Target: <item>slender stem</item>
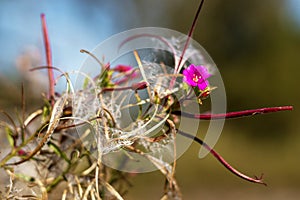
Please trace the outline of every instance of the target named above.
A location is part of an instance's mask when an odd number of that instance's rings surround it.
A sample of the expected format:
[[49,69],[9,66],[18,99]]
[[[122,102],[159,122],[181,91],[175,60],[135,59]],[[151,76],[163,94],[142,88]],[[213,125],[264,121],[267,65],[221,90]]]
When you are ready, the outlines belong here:
[[200,12],[204,3],[204,0],[201,1],[195,16],[193,21],[192,25],[188,34],[188,37],[185,43],[185,45],[182,52],[178,65],[177,67],[176,65],[176,69],[175,73],[178,73],[180,69],[179,68],[183,59],[185,53],[188,46],[193,33],[194,33],[194,32],[196,25],[197,21],[199,17]]
[[192,114],[179,111],[173,111],[172,113],[176,115],[180,115],[185,117],[197,119],[211,120],[222,119],[226,118],[227,119],[232,118],[236,118],[250,116],[261,114],[272,113],[272,112],[287,111],[293,110],[293,106],[282,106],[278,107],[275,107],[263,108],[248,110],[232,112],[227,113],[213,114]]
[[140,70],[140,72],[145,82],[148,83],[146,75],[144,69],[142,62],[138,53],[135,49],[133,52],[133,53],[138,64],[138,66]]
[[101,67],[101,73],[95,77],[98,77],[96,78],[102,79],[105,74],[105,72],[107,72],[110,68],[110,63],[105,64],[100,61],[94,54],[86,50],[82,49],[80,51],[81,53],[85,53],[92,57]]
[[262,184],[266,186],[267,184],[263,182],[262,177],[256,177],[252,178],[242,173],[236,169],[231,166],[228,162],[206,143],[197,137],[189,134],[182,131],[178,130],[178,134],[188,138],[193,139],[193,140],[201,145],[211,153],[222,165],[232,173],[237,176],[247,181],[255,183]]
[[[41,14],[42,28],[44,40],[45,51],[46,53],[47,66],[52,66],[52,56],[50,44],[48,33],[45,16],[44,14]],[[55,93],[54,87],[55,85],[53,70],[52,68],[48,68],[49,87],[49,98],[51,101],[52,107],[54,104],[53,100]]]
[[[30,152],[28,156],[21,160],[13,163],[4,164],[7,166],[12,165],[18,165],[23,163],[27,161],[37,154],[44,146],[47,142],[51,136],[51,135],[54,131],[60,121],[60,118],[63,111],[63,107],[65,106],[67,101],[67,97],[63,97],[65,98],[60,98],[59,100],[55,102],[51,116],[46,133],[43,137],[41,141],[35,148],[35,149]],[[34,133],[33,137],[35,135]],[[30,139],[32,137],[31,135]]]
[[88,51],[84,49],[81,49],[80,51],[81,53],[85,53],[92,57],[102,68],[102,72],[106,70],[105,68],[104,70],[105,66],[95,55]]
[[[201,0],[200,4],[197,11],[193,21],[192,25],[188,34],[188,37],[186,41],[180,57],[179,60],[178,65],[175,66],[175,68],[174,73],[176,74],[180,72],[181,68],[181,64],[183,60],[183,58],[187,49],[192,35],[195,29],[197,20],[198,20],[199,15],[201,10],[204,3],[204,0]],[[172,89],[175,83],[175,78],[172,78],[169,89]]]
[[148,87],[148,84],[145,82],[140,82],[138,83],[134,83],[130,86],[118,87],[105,87],[101,90],[99,94],[103,93],[104,92],[122,91],[125,90],[133,90],[135,91],[144,89]]
[[22,123],[21,128],[21,137],[23,143],[25,139],[25,123],[24,125],[25,119],[25,114],[26,110],[25,97],[24,88],[24,84],[22,84],[21,93],[21,100],[22,112],[21,125]]

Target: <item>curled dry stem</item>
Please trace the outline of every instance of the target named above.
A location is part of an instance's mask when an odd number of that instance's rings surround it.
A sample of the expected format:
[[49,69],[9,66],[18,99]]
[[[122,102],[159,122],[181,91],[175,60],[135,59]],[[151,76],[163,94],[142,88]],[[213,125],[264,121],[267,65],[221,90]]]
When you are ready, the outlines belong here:
[[242,173],[233,167],[220,155],[212,148],[207,144],[203,141],[197,137],[179,130],[178,131],[177,133],[185,137],[192,139],[196,142],[201,145],[211,153],[220,163],[232,173],[237,176],[247,181],[260,184],[267,186],[267,184],[262,180],[263,176],[262,174],[260,177],[256,177],[256,176],[253,178],[246,175]]

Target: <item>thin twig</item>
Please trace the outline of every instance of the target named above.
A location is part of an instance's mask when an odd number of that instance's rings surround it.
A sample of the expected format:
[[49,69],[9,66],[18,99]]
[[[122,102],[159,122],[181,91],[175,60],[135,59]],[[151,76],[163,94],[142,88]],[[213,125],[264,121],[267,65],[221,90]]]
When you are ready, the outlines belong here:
[[179,130],[178,129],[178,134],[188,138],[193,139],[193,140],[201,145],[211,153],[220,163],[232,173],[241,178],[250,182],[261,184],[262,184],[266,186],[268,185],[262,180],[262,176],[260,177],[256,177],[252,178],[240,172],[234,168],[221,156],[213,149],[207,144],[203,141],[197,137]]
[[41,141],[36,148],[32,151],[30,153],[27,157],[19,161],[12,163],[5,164],[6,166],[13,165],[18,165],[23,163],[29,160],[30,159],[40,151],[50,138],[56,127],[57,127],[60,120],[61,115],[63,111],[63,107],[64,107],[67,101],[67,97],[65,96],[56,101],[52,111],[51,117],[47,131],[44,137],[43,137]]
[[179,68],[181,64],[185,53],[188,46],[193,33],[194,33],[194,32],[196,25],[197,21],[199,17],[200,12],[204,3],[204,0],[201,1],[195,16],[193,21],[192,25],[188,34],[188,37],[186,41],[181,55],[180,58],[178,65],[177,67],[176,65],[175,73],[178,73],[180,69]]
[[[48,66],[52,66],[52,56],[50,44],[47,27],[46,23],[45,14],[41,14],[42,26],[44,41],[46,56],[47,64]],[[54,106],[54,101],[55,91],[54,87],[55,85],[54,80],[54,76],[52,68],[48,68],[49,87],[49,98],[51,102],[51,105]]]
[[21,124],[21,135],[22,143],[25,139],[25,123],[24,125],[25,117],[26,108],[25,101],[24,85],[22,82],[21,91],[21,102],[22,114],[20,122]]
[[190,118],[198,119],[209,120],[226,119],[243,117],[269,113],[283,111],[289,111],[293,110],[293,106],[282,106],[278,107],[275,107],[263,108],[248,110],[232,112],[227,113],[213,114],[192,114],[179,111],[173,111],[172,114],[178,115]]
[[1,113],[6,116],[14,128],[16,136],[17,134],[18,136],[18,129],[15,122],[14,121],[10,115],[6,112],[2,110],[0,110],[0,114]]

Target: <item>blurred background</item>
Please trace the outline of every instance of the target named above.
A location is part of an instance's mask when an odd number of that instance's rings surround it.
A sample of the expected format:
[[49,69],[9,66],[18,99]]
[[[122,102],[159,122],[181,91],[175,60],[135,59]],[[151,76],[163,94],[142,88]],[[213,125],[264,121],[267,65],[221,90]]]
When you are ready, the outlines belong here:
[[[231,164],[247,174],[252,175],[264,174],[268,187],[248,183],[232,175],[211,156],[198,160],[199,145],[195,143],[178,161],[177,178],[185,199],[299,199],[300,193],[300,144],[299,104],[300,98],[299,88],[300,66],[300,0],[262,0],[242,1],[238,0],[216,1],[211,0],[205,3],[193,38],[204,47],[215,61],[222,75],[227,94],[228,110],[233,111],[271,106],[294,105],[294,111],[263,115],[240,119],[228,120],[225,124],[224,130],[215,148]],[[1,0],[0,5],[0,108],[14,113],[21,106],[21,84],[25,84],[28,112],[42,106],[41,93],[47,91],[47,77],[44,71],[28,72],[30,68],[45,64],[44,50],[41,29],[40,14],[45,12],[51,42],[54,65],[65,71],[78,69],[86,56],[80,53],[80,49],[92,50],[99,43],[114,34],[133,28],[150,26],[167,28],[186,33],[190,28],[199,0],[142,0],[106,1],[102,0],[70,1],[15,1]],[[133,177],[132,181],[133,185],[125,199],[159,199],[163,191],[164,178],[158,171]]]

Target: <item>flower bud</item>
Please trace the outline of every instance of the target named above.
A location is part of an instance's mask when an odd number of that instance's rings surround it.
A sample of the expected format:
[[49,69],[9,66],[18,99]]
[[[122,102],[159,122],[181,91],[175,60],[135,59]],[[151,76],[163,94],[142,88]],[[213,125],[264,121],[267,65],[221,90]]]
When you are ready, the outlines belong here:
[[144,89],[148,87],[148,83],[146,82],[138,82],[140,83],[136,83],[132,84],[131,89],[134,90],[140,90]]

